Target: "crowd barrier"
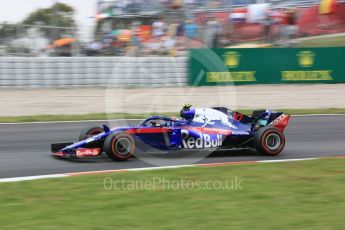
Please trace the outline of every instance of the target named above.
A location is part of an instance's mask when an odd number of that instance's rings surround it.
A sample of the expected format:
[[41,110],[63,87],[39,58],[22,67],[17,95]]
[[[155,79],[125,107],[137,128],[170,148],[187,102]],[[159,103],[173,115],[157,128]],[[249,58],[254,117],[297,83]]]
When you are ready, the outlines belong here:
[[231,49],[197,49],[191,50],[189,67],[190,71],[189,76],[189,84],[195,86],[233,85],[248,84],[286,84],[309,83],[345,83],[345,47],[335,47],[331,48],[269,48]]
[[0,87],[11,88],[55,88],[78,87],[165,87],[202,86],[252,84],[327,83],[345,83],[345,47],[336,47],[332,48],[269,48],[231,49],[192,49],[189,58],[185,57],[172,58],[168,57],[100,57],[42,58],[0,57]]
[[0,87],[15,88],[55,88],[78,87],[105,87],[109,86],[120,87],[177,87],[187,85],[188,77],[188,58],[152,57],[135,58],[131,57],[84,57],[54,58],[52,57],[42,58],[0,57]]

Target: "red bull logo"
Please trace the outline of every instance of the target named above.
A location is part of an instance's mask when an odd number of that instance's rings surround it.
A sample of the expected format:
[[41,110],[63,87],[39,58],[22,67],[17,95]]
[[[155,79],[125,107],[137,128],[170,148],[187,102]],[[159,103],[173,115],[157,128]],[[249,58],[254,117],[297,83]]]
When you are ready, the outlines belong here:
[[87,157],[98,156],[100,154],[100,150],[99,148],[95,148],[93,149],[78,149],[76,152],[77,157]]
[[187,130],[183,130],[181,131],[182,135],[182,147],[191,149],[196,148],[196,149],[209,148],[219,147],[222,146],[223,142],[223,135],[220,134],[212,135],[200,133],[197,133],[197,136],[191,136]]

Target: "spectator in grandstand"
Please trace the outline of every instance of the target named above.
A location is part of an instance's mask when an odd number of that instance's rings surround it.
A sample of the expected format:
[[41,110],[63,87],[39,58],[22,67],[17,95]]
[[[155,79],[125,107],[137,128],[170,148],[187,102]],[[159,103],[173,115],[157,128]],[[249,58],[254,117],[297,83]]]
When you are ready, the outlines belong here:
[[162,50],[162,46],[161,37],[154,37],[146,44],[147,50],[147,52],[151,55],[159,55],[161,50]]
[[184,36],[185,30],[185,25],[184,20],[180,20],[179,24],[177,28],[177,31],[176,35],[179,36]]
[[178,34],[178,29],[179,25],[180,25],[178,20],[177,19],[175,20],[170,24],[168,26],[167,35],[170,36],[177,36]]
[[321,0],[320,3],[319,7],[319,11],[320,27],[322,28],[326,28],[331,25],[331,21],[329,15],[336,11],[337,5],[337,1],[335,0]]
[[180,9],[183,5],[183,0],[172,0],[170,6],[170,7],[172,10],[176,10]]
[[190,39],[196,39],[198,34],[198,25],[193,21],[195,20],[190,19],[189,21],[188,19],[185,25],[185,36]]
[[222,4],[221,0],[212,0],[207,2],[207,7],[212,9],[213,8],[219,8],[223,3]]
[[297,25],[296,27],[297,21],[297,13],[295,9],[292,9],[288,11],[288,18],[289,32],[289,36],[290,38],[295,36],[297,31]]
[[262,22],[263,28],[263,33],[264,41],[270,43],[274,42],[273,41],[272,27],[275,22],[270,13],[271,12],[266,12],[265,18],[264,18]]
[[101,43],[97,41],[94,41],[90,43],[87,46],[86,51],[86,55],[89,56],[98,56],[100,53],[102,49],[103,48]]
[[141,42],[140,33],[139,29],[135,29],[133,32],[133,34],[131,40],[131,45],[134,46],[139,46]]
[[170,36],[169,36],[162,38],[162,52],[163,54],[171,56],[175,56],[176,54],[175,50],[176,42],[175,38]]
[[211,47],[216,48],[220,48],[224,47],[225,43],[225,38],[226,34],[224,28],[225,28],[223,24],[219,22],[217,31],[216,32],[214,36],[213,42],[213,46]]
[[295,9],[287,9],[286,12],[286,19],[282,29],[283,34],[283,42],[285,45],[289,45],[289,41],[296,36],[298,31],[297,26],[297,13]]
[[153,22],[152,27],[152,33],[153,37],[157,37],[164,36],[166,33],[167,28],[167,24],[164,22],[162,17],[160,17],[158,21]]
[[55,49],[55,55],[59,57],[72,57],[72,44],[69,44],[71,45],[62,46]]
[[204,29],[204,42],[208,47],[213,48],[217,47],[218,43],[219,35],[221,32],[221,25],[218,20],[214,17],[210,17],[207,22]]
[[179,37],[177,40],[175,47],[175,56],[186,56],[188,51],[187,50],[186,41],[185,43],[185,38],[183,37]]

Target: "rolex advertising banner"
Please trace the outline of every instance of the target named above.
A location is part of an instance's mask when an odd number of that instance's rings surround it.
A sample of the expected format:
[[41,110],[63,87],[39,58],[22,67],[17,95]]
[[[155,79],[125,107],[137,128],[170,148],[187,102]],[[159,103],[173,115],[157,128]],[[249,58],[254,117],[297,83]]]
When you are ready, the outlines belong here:
[[345,47],[336,47],[332,48],[260,48],[238,49],[192,49],[190,52],[190,66],[189,84],[195,86],[204,86],[237,84],[270,84],[301,83],[345,83]]

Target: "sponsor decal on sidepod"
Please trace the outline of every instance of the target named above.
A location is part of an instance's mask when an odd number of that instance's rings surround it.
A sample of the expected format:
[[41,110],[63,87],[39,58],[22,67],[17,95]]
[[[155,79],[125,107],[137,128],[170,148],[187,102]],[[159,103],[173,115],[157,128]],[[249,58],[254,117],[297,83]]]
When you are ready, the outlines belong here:
[[198,149],[205,148],[217,147],[222,146],[223,140],[223,135],[217,134],[212,136],[208,134],[198,133],[198,137],[194,137],[189,134],[188,130],[181,130],[182,135],[183,137],[182,142],[183,148],[190,148],[190,149],[194,148]]

